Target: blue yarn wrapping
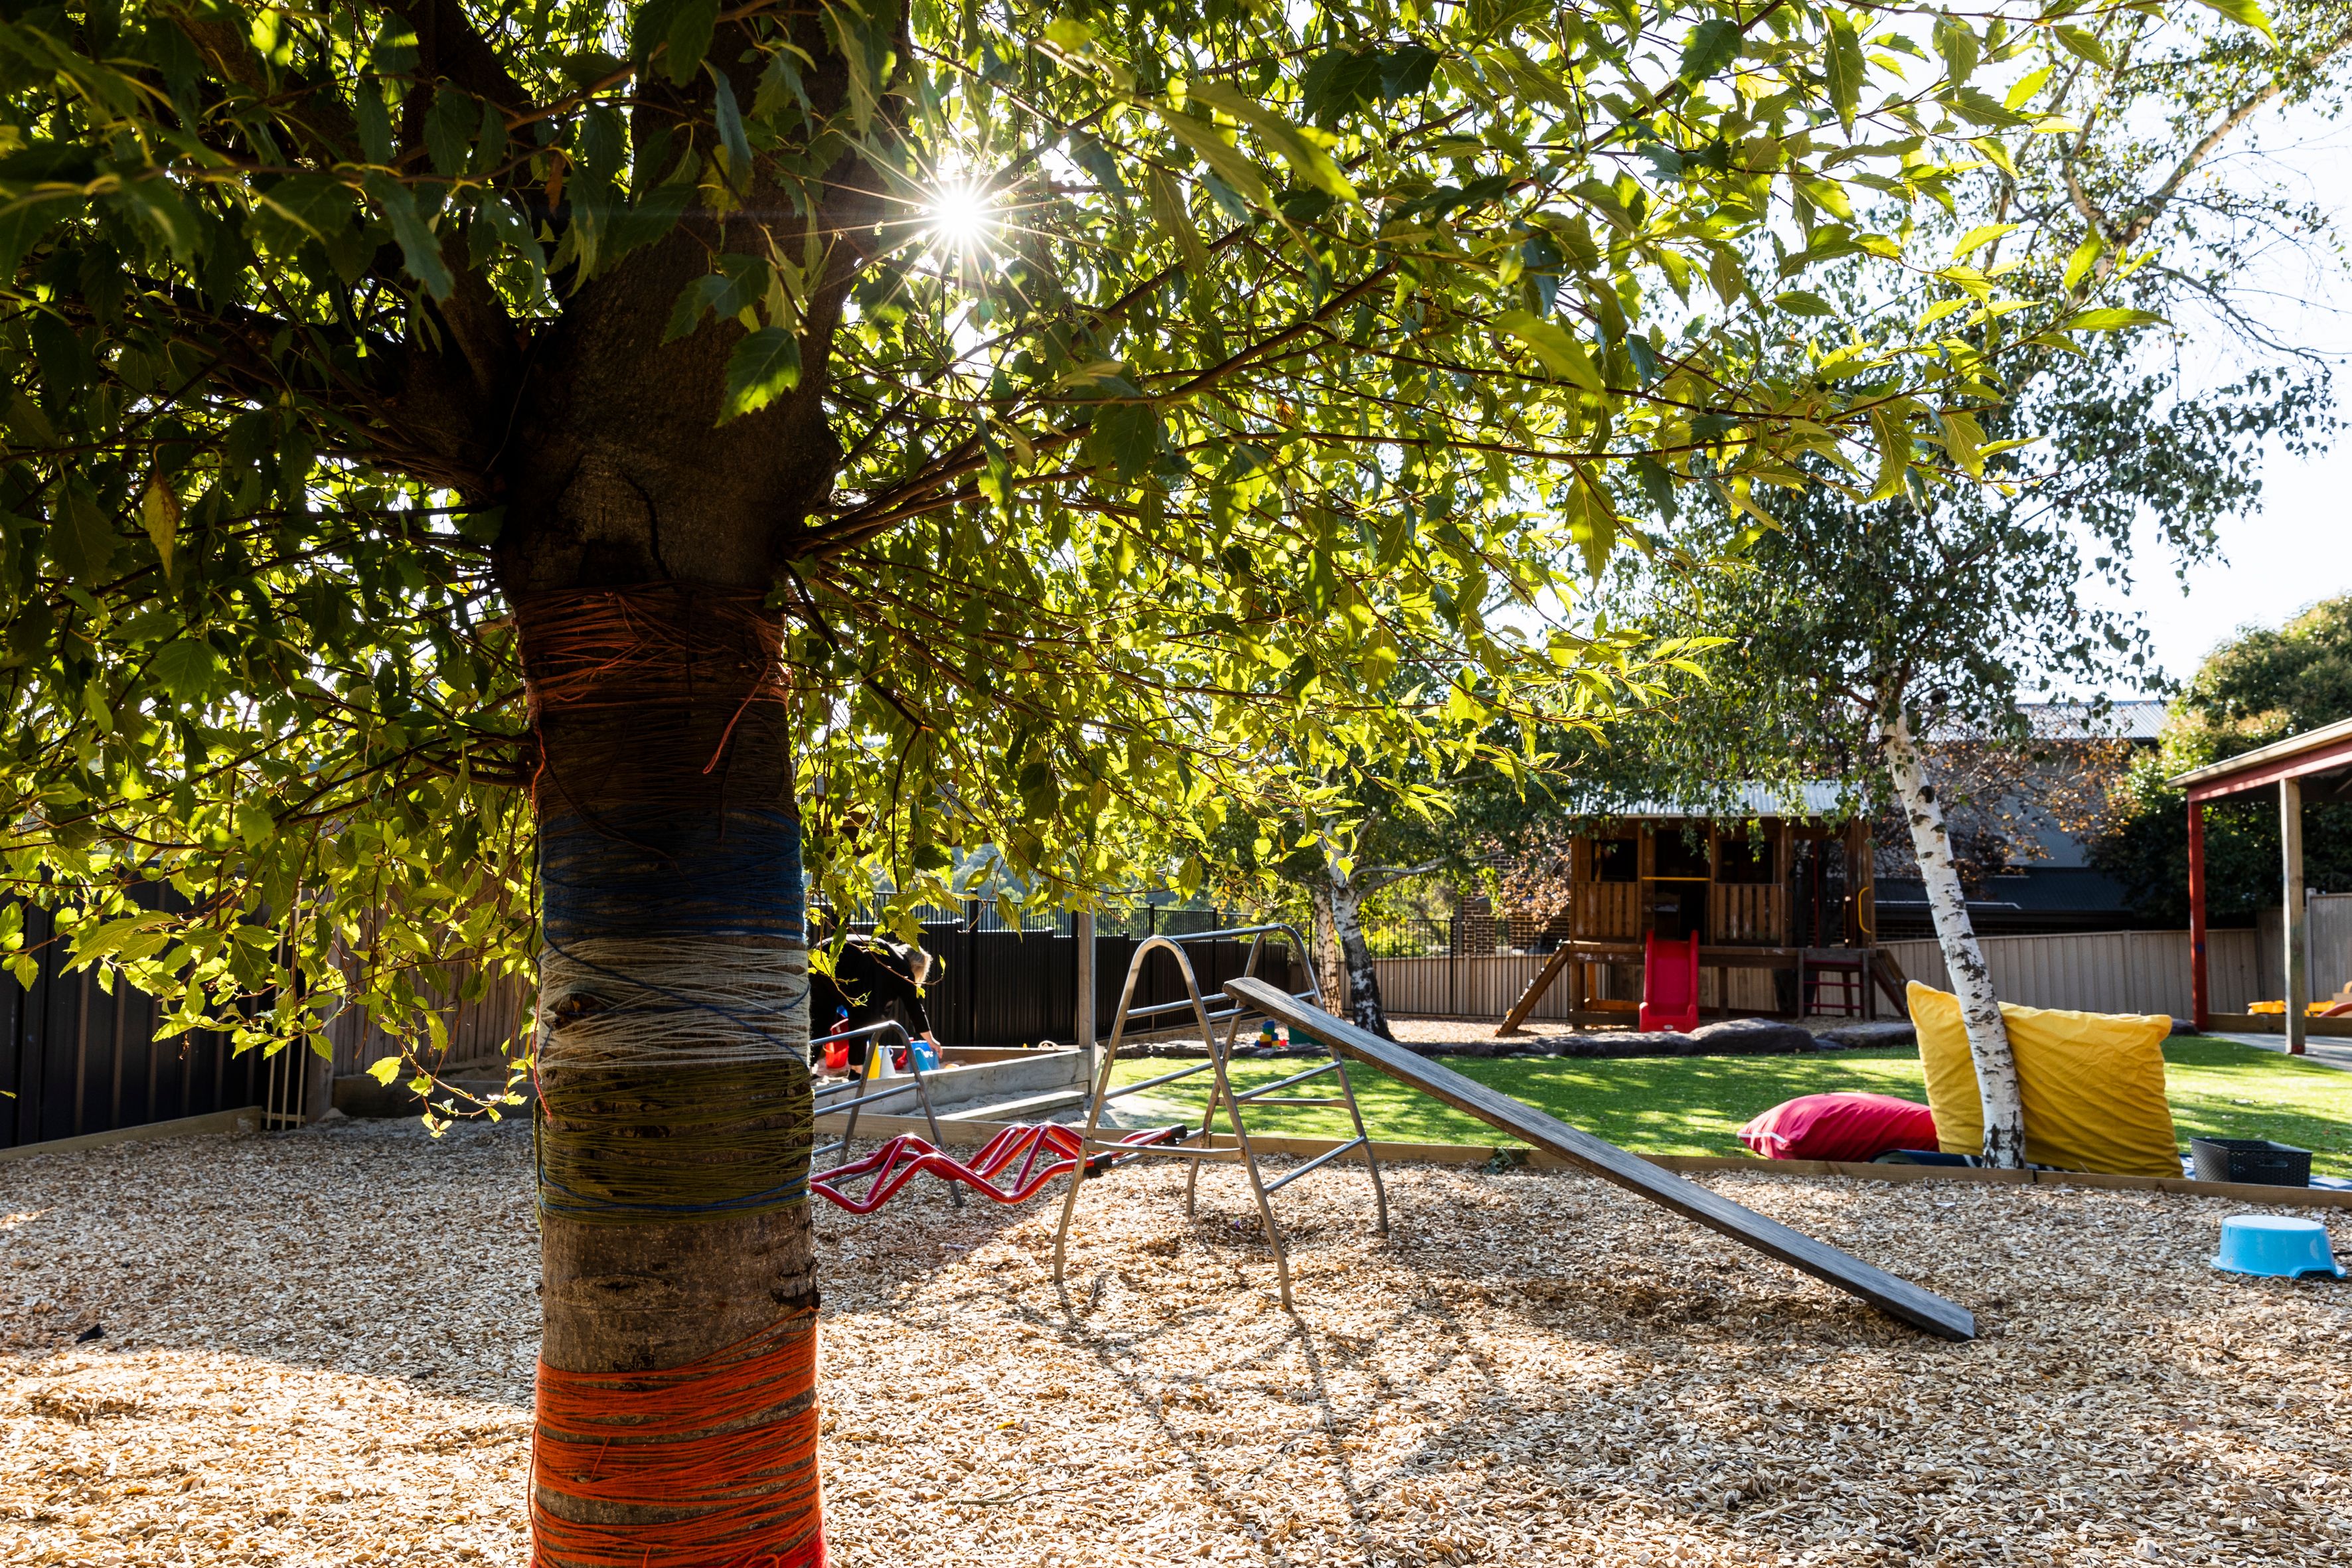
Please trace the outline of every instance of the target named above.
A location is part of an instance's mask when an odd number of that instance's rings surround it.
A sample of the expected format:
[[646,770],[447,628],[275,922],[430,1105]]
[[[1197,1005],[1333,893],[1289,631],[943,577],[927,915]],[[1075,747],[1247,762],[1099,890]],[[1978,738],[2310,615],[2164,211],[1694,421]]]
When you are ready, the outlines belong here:
[[[773,1062],[666,1068],[649,1084],[645,1065],[564,1065],[560,1043],[544,1077],[534,1140],[542,1214],[594,1225],[744,1216],[806,1203],[811,1124],[806,1062],[787,1049]],[[723,812],[650,809],[603,814],[592,821],[574,810],[549,813],[539,835],[544,942],[551,952],[583,962],[574,943],[711,938],[762,938],[805,942],[800,823],[784,811],[731,807]],[[713,1033],[786,1043],[788,1009],[717,1006],[680,995],[671,1005],[707,1016]],[[615,983],[645,987],[646,976],[614,974]]]
[[583,938],[764,937],[805,942],[805,900],[800,823],[787,810],[731,807],[723,812],[653,808],[604,813],[593,821],[559,805],[541,823],[539,840],[542,918],[547,940],[560,947]]

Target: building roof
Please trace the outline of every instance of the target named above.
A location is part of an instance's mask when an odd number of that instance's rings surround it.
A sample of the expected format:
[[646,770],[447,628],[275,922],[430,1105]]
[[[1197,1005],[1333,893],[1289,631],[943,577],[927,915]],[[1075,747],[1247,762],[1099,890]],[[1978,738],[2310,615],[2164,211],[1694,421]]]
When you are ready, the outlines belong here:
[[2345,720],[2284,739],[2228,759],[2184,773],[2169,782],[2186,788],[2192,801],[2244,792],[2284,780],[2341,772],[2352,766],[2352,720]]
[[2023,705],[2037,737],[2053,740],[2117,739],[2152,742],[2158,739],[2167,713],[2165,703],[2150,700],[2133,699],[2112,701],[2105,714],[2095,720],[2089,718],[2090,705],[2081,702],[2058,702]]
[[[2080,700],[2019,705],[2036,738],[2051,741],[2119,740],[2153,744],[2159,737],[2167,714],[2164,703],[2151,700],[2133,699],[2111,701],[2104,713],[2093,719],[2091,704]],[[1930,739],[1941,742],[1986,738],[1981,731],[1948,724],[1933,731]]]
[[1745,784],[1727,799],[1710,803],[1648,798],[1614,802],[1597,799],[1578,803],[1571,815],[1597,818],[1623,819],[1695,819],[1742,821],[1753,818],[1823,817],[1840,815],[1847,798],[1839,785],[1829,782],[1809,782],[1801,786],[1796,799],[1788,799],[1770,785]]

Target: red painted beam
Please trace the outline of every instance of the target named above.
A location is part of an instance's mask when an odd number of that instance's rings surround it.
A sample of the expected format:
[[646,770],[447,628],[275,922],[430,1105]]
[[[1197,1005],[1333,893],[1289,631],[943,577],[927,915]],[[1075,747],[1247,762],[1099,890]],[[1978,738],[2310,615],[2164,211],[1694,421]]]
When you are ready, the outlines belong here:
[[2204,804],[2193,797],[2188,805],[2188,865],[2193,1026],[2201,1034],[2208,1026],[2210,1014],[2207,949],[2206,884],[2204,860]]
[[2255,766],[2243,773],[2228,774],[2190,785],[2188,790],[2189,801],[2195,803],[2246,793],[2289,780],[2352,766],[2352,735],[2323,747]]

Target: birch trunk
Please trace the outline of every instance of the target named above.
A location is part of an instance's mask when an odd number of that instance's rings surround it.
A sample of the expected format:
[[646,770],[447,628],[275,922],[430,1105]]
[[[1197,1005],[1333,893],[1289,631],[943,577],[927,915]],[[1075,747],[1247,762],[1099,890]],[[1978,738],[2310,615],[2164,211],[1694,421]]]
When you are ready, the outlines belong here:
[[1346,979],[1347,1014],[1357,1026],[1387,1040],[1395,1038],[1387,1024],[1376,971],[1362,928],[1360,911],[1363,895],[1350,879],[1337,874],[1336,868],[1330,875],[1328,894],[1332,923]]
[[1342,961],[1330,886],[1325,879],[1316,878],[1310,880],[1312,916],[1309,936],[1312,948],[1309,957],[1324,1006],[1329,1011],[1345,1014],[1347,1006],[1347,977]]
[[1971,926],[1944,817],[1899,705],[1890,709],[1882,742],[1894,788],[1906,816],[1942,953],[1961,1007],[1983,1109],[1982,1160],[1995,1168],[2021,1168],[2024,1163],[2024,1117],[2014,1056],[1988,967]]

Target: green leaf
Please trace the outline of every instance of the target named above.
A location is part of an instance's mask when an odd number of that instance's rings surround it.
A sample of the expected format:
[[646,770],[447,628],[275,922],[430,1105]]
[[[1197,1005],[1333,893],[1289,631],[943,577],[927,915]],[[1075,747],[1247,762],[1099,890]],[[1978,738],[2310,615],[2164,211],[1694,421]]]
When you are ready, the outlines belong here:
[[2077,312],[2059,323],[2060,330],[2082,331],[2113,331],[2164,323],[2165,317],[2145,310],[2119,308],[2098,308]]
[[2020,112],[2042,89],[2050,79],[2053,70],[2053,66],[2045,65],[2029,73],[2012,85],[2003,100],[2003,107],[2012,113]]
[[121,544],[112,521],[87,480],[78,475],[69,479],[53,510],[49,552],[69,580],[85,584],[96,583],[110,573]]
[[1076,17],[1062,16],[1050,21],[1044,30],[1045,38],[1066,56],[1082,57],[1089,51],[1095,35],[1094,29]]
[[1161,105],[1154,105],[1154,112],[1171,132],[1202,159],[1233,190],[1261,207],[1270,205],[1270,189],[1256,166],[1212,124]]
[[1211,254],[1194,225],[1174,177],[1156,165],[1146,172],[1146,189],[1157,222],[1181,257],[1189,276],[1197,280],[1204,278],[1211,262]]
[[1837,314],[1836,307],[1818,294],[1808,290],[1791,289],[1777,294],[1774,302],[1777,307],[1796,315],[1810,317],[1828,317]]
[[2254,0],[2199,0],[2200,4],[2215,12],[2259,33],[2274,44],[2278,41],[2271,22],[2263,7]]
[[1954,411],[1938,414],[1938,424],[1940,437],[1949,458],[1972,477],[1981,479],[1984,470],[1983,453],[1984,441],[1982,430],[1973,416],[1964,412]]
[[398,1056],[388,1056],[379,1058],[369,1065],[365,1070],[380,1084],[389,1086],[401,1070],[404,1064],[403,1058]]
[[149,666],[149,675],[179,702],[191,706],[208,696],[220,668],[219,657],[208,642],[199,638],[179,638],[158,649]]
[[407,270],[435,300],[446,300],[454,290],[454,279],[441,255],[438,243],[416,208],[413,192],[388,173],[371,170],[364,178],[364,189],[391,224]]
[[354,96],[355,121],[362,149],[368,162],[381,166],[391,163],[394,156],[394,147],[389,114],[382,96],[381,86],[373,73],[361,76]]
[[1850,133],[1854,123],[1865,67],[1862,47],[1853,18],[1841,11],[1832,10],[1827,13],[1827,37],[1824,47],[1823,63],[1832,102],[1843,129]]
[[726,389],[720,424],[759,409],[797,386],[801,374],[800,346],[796,337],[783,328],[769,325],[747,335],[730,354],[726,374]]
[[2094,33],[2081,26],[2063,24],[2053,27],[2052,31],[2065,49],[2078,58],[2105,68],[2111,67],[2112,61],[2105,46]]
[[730,80],[723,72],[712,72],[714,122],[719,135],[719,145],[725,155],[726,173],[730,186],[739,192],[747,190],[752,171],[752,157],[741,116]]
[[2094,233],[2080,243],[2070,256],[2062,278],[2062,287],[2071,291],[2082,282],[2105,251],[2105,246],[2100,237]]
[[1719,16],[1701,22],[1687,37],[1676,74],[1684,81],[1696,82],[1711,77],[1738,58],[1743,37],[1738,22]]
[[719,0],[681,0],[671,16],[666,33],[662,68],[672,85],[684,86],[696,74],[713,40]]
[[155,547],[166,579],[172,578],[177,530],[182,513],[177,495],[158,478],[152,479],[142,500],[142,521],[146,532]]
[[431,106],[425,117],[425,136],[431,163],[436,172],[453,177],[465,174],[471,161],[475,133],[480,123],[479,107],[468,95],[445,83],[435,90]]
[[1969,230],[1955,247],[1952,258],[1955,262],[1963,260],[1976,250],[2017,230],[2022,226],[2013,223],[1997,223],[1980,226]]
[[167,179],[158,176],[128,179],[121,188],[121,198],[159,233],[172,255],[184,265],[193,258],[199,233],[196,218]]
[[1220,81],[1187,83],[1187,99],[1202,100],[1249,125],[1287,162],[1302,181],[1340,200],[1354,201],[1357,194],[1328,151],[1307,132]]
[[1974,70],[1979,57],[1979,41],[1968,22],[1948,12],[1937,19],[1933,33],[1936,48],[1945,63],[1948,76],[1955,87],[1964,85]]
[[1868,498],[1871,501],[1883,501],[1902,493],[1913,451],[1912,437],[1900,409],[1891,405],[1873,406],[1867,413],[1880,453],[1879,473]]
[[1587,391],[1598,394],[1605,392],[1605,383],[1583,344],[1565,329],[1525,310],[1513,310],[1497,315],[1495,325],[1525,345],[1553,375],[1566,379]]

